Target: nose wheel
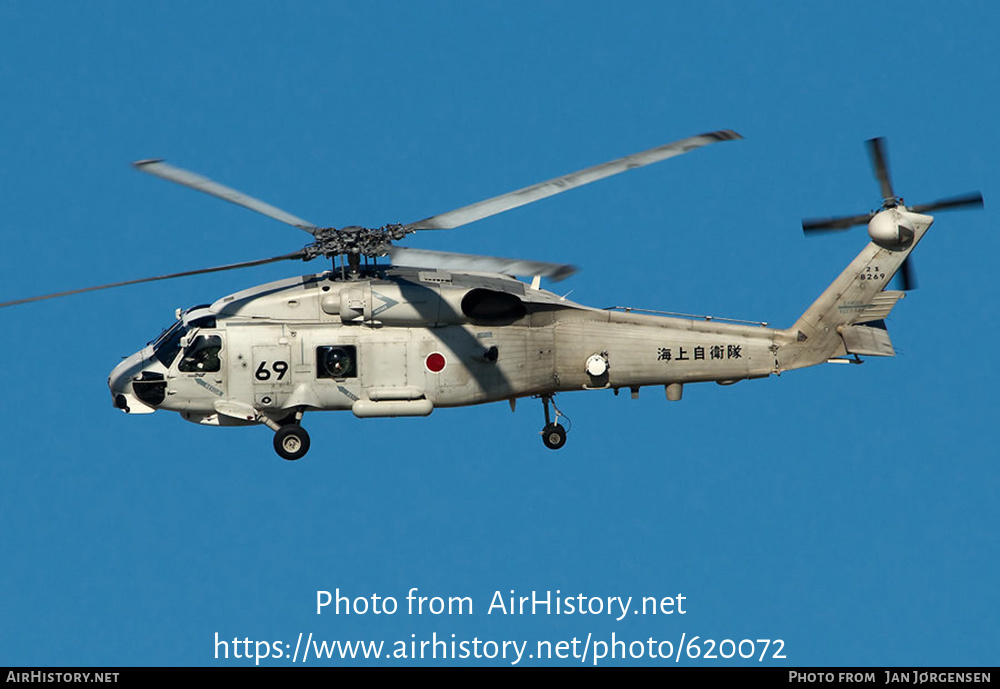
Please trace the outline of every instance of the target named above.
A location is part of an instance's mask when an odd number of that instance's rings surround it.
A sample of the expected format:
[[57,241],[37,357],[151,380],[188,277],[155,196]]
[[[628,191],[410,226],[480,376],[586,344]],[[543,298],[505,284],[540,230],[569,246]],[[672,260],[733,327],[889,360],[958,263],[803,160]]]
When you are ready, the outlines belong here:
[[297,423],[290,423],[280,427],[275,433],[274,440],[274,448],[278,455],[284,459],[291,461],[298,460],[306,454],[310,445],[310,438],[305,429]]
[[543,403],[545,419],[545,425],[541,432],[542,439],[545,446],[550,449],[555,450],[559,449],[565,445],[567,438],[567,429],[557,422],[551,420],[549,409],[550,404],[555,412],[557,421],[560,418],[565,418],[569,423],[569,418],[564,415],[556,406],[553,400],[553,394],[540,395]]

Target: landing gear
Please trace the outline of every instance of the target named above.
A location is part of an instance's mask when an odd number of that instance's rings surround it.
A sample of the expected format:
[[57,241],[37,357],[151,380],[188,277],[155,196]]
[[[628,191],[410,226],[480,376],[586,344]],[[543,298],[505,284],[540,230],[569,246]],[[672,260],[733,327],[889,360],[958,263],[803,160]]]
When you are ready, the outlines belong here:
[[553,450],[561,448],[566,443],[566,431],[560,424],[547,424],[542,432],[542,439],[546,447]]
[[292,461],[300,459],[306,454],[310,446],[310,438],[305,429],[297,423],[290,423],[280,427],[276,432],[274,438],[274,448],[278,455],[284,459]]
[[545,425],[541,433],[543,442],[547,448],[554,450],[559,449],[565,445],[567,437],[567,431],[563,426],[556,422],[551,421],[549,410],[550,403],[556,414],[557,419],[561,417],[569,420],[555,405],[552,394],[544,394],[540,396],[543,403],[545,419]]

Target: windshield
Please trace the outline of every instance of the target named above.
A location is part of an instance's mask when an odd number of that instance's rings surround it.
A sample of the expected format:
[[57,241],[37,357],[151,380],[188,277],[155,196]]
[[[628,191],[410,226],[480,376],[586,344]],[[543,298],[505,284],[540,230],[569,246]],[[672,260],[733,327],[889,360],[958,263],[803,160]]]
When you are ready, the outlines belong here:
[[169,328],[160,335],[153,344],[154,354],[155,358],[166,367],[169,368],[176,356],[180,350],[180,340],[188,331],[181,321],[177,321]]
[[171,332],[181,325],[181,321],[178,320],[173,322],[170,326],[162,330],[160,334],[146,344],[156,346],[164,339],[169,336]]

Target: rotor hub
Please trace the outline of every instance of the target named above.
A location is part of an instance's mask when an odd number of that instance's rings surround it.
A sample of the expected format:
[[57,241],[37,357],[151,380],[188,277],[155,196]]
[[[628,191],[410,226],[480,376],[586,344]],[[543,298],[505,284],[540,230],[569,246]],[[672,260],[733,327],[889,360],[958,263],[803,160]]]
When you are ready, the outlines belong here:
[[891,208],[877,213],[868,224],[868,233],[873,241],[881,246],[893,247],[898,248],[906,245],[913,239],[914,233],[912,229],[904,225],[904,217],[898,208]]
[[388,254],[394,240],[402,239],[407,233],[401,224],[391,224],[374,229],[357,226],[349,226],[342,228],[325,228],[313,233],[317,240],[304,248],[307,260],[321,256],[332,258],[343,255],[353,256],[381,257]]
[[[916,234],[914,228],[925,222],[928,226],[932,219],[926,215],[933,211],[958,208],[980,208],[984,205],[981,193],[973,192],[932,202],[908,206],[904,204],[903,198],[895,194],[890,178],[885,150],[885,139],[876,137],[867,142],[872,168],[881,190],[882,202],[880,209],[865,214],[804,220],[801,227],[805,233],[845,230],[855,226],[867,225],[869,236],[876,245],[892,250],[905,250],[912,246]],[[899,269],[901,289],[907,291],[914,286],[913,272],[909,256],[906,256]]]

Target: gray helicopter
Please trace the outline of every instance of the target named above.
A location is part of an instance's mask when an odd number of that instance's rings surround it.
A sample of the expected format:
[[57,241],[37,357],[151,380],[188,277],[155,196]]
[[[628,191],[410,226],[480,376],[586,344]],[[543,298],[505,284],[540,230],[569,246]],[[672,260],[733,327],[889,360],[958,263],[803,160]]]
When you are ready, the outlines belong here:
[[[712,381],[724,385],[833,361],[861,362],[860,356],[894,356],[884,319],[914,282],[908,256],[933,222],[931,210],[984,205],[979,192],[908,207],[891,189],[882,138],[867,143],[883,199],[879,208],[865,214],[802,222],[805,232],[841,230],[866,223],[871,241],[791,327],[779,330],[762,323],[627,309],[599,309],[577,304],[540,287],[541,278],[559,281],[575,272],[569,265],[402,248],[392,244],[415,231],[452,229],[601,179],[740,136],[726,129],[687,138],[415,222],[378,227],[320,227],[206,178],[154,159],[135,162],[136,169],[248,208],[310,233],[315,240],[298,252],[264,259],[86,288],[3,303],[1,307],[120,286],[292,260],[332,259],[332,270],[264,284],[176,313],[176,321],[151,343],[116,366],[107,379],[114,406],[131,415],[173,410],[190,422],[215,426],[266,425],[274,431],[274,449],[283,459],[297,460],[307,453],[311,439],[301,423],[306,411],[350,410],[358,418],[427,416],[436,408],[471,405],[529,397],[541,399],[544,413],[543,442],[548,449],[561,449],[568,435],[553,397],[559,392],[627,388],[635,397],[643,386],[664,386],[667,400],[680,401],[685,383]],[[899,271],[903,289],[885,289]]]

